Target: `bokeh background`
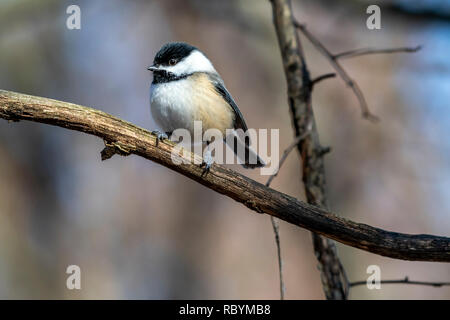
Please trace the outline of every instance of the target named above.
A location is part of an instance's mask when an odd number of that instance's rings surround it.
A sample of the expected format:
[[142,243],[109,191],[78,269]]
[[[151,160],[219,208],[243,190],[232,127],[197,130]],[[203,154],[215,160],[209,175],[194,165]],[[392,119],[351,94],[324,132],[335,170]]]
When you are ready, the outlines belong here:
[[[243,206],[161,166],[135,156],[100,161],[101,141],[95,137],[36,123],[0,121],[0,298],[57,298],[70,299],[105,298],[275,299],[279,297],[276,249],[269,217],[253,213]],[[332,146],[332,153],[325,158],[331,208],[347,218],[398,232],[450,235],[450,1],[380,1],[383,29],[372,31],[366,28],[366,9],[370,1],[293,1],[295,16],[334,52],[364,47],[425,46],[419,53],[368,56],[345,60],[343,65],[359,83],[373,112],[382,119],[376,125],[362,119],[356,99],[341,80],[328,80],[315,87],[313,102],[322,144]],[[149,89],[151,74],[146,70],[160,46],[169,41],[186,41],[199,47],[211,58],[238,104],[250,128],[280,128],[280,152],[291,143],[293,136],[287,102],[285,80],[268,0],[63,1],[59,0],[0,0],[0,88],[92,106],[148,129],[156,128],[149,111]],[[281,222],[281,236],[287,299],[324,299],[309,231]],[[441,263],[408,262],[389,259],[338,244],[339,253],[351,281],[367,279],[367,265],[380,265],[382,279],[398,279],[408,276],[412,280],[450,281],[450,265]],[[381,290],[369,290],[364,286],[351,289],[351,299],[450,299],[450,289],[385,284]],[[299,158],[294,152],[272,185],[275,189],[303,199]],[[313,76],[333,71],[327,61],[303,38],[308,64]],[[66,289],[66,267],[72,264],[81,266],[82,290]],[[81,30],[68,30],[66,9],[72,3],[81,7]],[[265,182],[267,177],[232,166],[260,182]]]

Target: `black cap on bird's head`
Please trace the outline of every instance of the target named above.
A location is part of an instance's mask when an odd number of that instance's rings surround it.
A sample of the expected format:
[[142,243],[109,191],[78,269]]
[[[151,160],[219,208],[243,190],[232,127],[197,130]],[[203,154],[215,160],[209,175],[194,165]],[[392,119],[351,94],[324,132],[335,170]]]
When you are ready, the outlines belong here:
[[203,72],[212,74],[217,73],[211,62],[209,60],[199,49],[189,44],[181,42],[172,42],[167,44],[166,44],[159,50],[154,59],[154,64],[147,69],[153,72],[153,83],[161,83],[183,79],[195,73]]
[[171,42],[164,45],[157,53],[154,59],[152,66],[148,67],[148,70],[154,71],[158,70],[158,66],[173,66],[191,54],[191,52],[198,49],[192,45],[182,42]]

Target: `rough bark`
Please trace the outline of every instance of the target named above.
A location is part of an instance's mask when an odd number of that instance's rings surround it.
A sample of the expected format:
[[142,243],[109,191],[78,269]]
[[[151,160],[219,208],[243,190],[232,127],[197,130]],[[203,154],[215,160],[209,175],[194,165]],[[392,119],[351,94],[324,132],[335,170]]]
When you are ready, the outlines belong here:
[[[294,21],[290,0],[272,0],[274,23],[281,52],[288,89],[289,106],[295,135],[299,136],[307,132],[311,132],[297,145],[302,161],[302,179],[305,189],[307,202],[327,210],[328,206],[325,188],[326,184],[323,158],[324,150],[320,143],[311,102],[312,84]],[[324,291],[327,299],[346,299],[348,292],[348,281],[343,267],[337,254],[334,242],[317,234],[312,234],[314,250],[317,259]]]

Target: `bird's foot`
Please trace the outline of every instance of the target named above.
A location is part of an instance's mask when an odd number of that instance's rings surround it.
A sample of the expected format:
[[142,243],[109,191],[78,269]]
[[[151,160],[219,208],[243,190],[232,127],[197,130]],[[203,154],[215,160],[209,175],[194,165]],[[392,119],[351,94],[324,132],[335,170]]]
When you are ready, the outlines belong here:
[[208,150],[204,152],[203,162],[200,166],[200,167],[204,167],[201,177],[206,176],[209,172],[211,167],[214,162],[211,151],[209,150]]
[[158,146],[160,140],[161,141],[162,141],[166,139],[169,139],[169,136],[165,133],[161,132],[157,130],[155,130],[151,132],[153,134],[157,136],[156,142],[156,146]]

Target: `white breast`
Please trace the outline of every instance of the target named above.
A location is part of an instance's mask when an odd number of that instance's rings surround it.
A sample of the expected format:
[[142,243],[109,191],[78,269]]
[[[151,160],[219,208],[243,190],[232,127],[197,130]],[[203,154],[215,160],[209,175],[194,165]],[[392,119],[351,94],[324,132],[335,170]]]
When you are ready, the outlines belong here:
[[193,112],[192,108],[193,104],[192,97],[192,82],[186,79],[166,83],[152,84],[150,88],[150,95],[151,113],[157,125],[165,132],[171,132],[179,128],[184,128],[192,131]]

